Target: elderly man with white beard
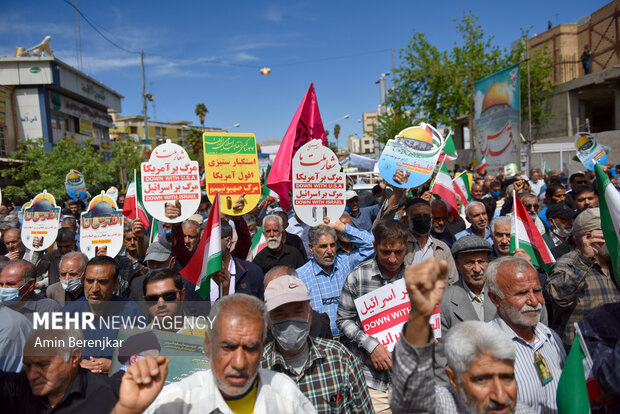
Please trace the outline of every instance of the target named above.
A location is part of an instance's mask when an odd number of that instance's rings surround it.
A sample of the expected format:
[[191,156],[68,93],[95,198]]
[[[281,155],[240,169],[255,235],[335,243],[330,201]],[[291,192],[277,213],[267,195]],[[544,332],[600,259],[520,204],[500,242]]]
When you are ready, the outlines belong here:
[[306,263],[301,252],[291,246],[285,244],[285,235],[282,218],[275,214],[266,216],[263,220],[263,233],[267,243],[267,247],[260,251],[252,261],[262,269],[264,274],[272,268],[276,266],[289,266],[296,269],[302,266]]
[[539,321],[544,307],[542,290],[537,272],[528,260],[520,257],[505,256],[490,263],[487,268],[485,274],[489,297],[497,309],[497,315],[489,324],[499,329],[511,338],[516,350],[515,373],[519,390],[516,401],[540,413],[558,413],[556,397],[557,387],[567,355],[558,335]]

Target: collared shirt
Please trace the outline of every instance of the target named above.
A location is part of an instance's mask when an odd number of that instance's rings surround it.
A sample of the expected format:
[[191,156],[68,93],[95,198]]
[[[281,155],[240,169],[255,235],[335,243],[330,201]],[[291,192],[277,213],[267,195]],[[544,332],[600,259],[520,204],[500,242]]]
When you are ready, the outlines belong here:
[[[467,228],[467,229],[460,232],[455,235],[455,239],[457,240],[465,236],[470,235],[476,235],[474,232],[472,227]],[[484,239],[490,243],[493,247],[493,241],[489,227],[487,225],[486,233],[485,231]]]
[[294,248],[286,244],[282,244],[282,248],[278,251],[274,251],[266,247],[259,252],[253,260],[253,262],[260,267],[264,274],[273,267],[282,265],[297,268],[305,264],[302,254]]
[[359,360],[353,355],[341,343],[331,340],[308,337],[309,350],[308,359],[298,375],[278,351],[276,345],[273,341],[266,345],[263,352],[262,367],[274,371],[284,373],[295,381],[301,391],[310,401],[319,413],[369,413],[373,411],[372,404]]
[[375,259],[370,259],[360,264],[349,274],[343,287],[337,313],[337,325],[350,343],[349,350],[361,360],[367,384],[371,388],[385,392],[390,382],[390,371],[380,371],[375,369],[369,355],[380,344],[378,340],[363,331],[362,325],[353,300],[384,286],[395,282],[403,277],[406,264],[405,262],[400,272],[391,279],[382,274]]
[[481,295],[476,295],[469,287],[466,283],[463,282],[463,286],[465,291],[468,295],[471,301],[473,307],[480,321],[485,321],[484,308],[484,302],[485,296],[486,286],[484,286],[480,294]]
[[[497,328],[510,337],[515,347],[516,355],[514,369],[518,387],[517,401],[533,409],[542,414],[551,413],[557,413],[557,403],[556,396],[558,384],[566,358],[566,353],[557,334],[543,324],[539,323],[534,327],[535,339],[533,345],[527,342],[516,334],[498,314],[489,324]],[[537,355],[541,355],[552,378],[550,382],[543,385],[535,363]]]
[[[230,257],[228,268],[228,272],[230,273],[230,279],[229,290],[228,294],[231,295],[235,293],[235,285],[236,267],[233,259]],[[211,277],[210,282],[210,301],[214,302],[219,299],[219,285]]]
[[307,287],[311,300],[312,309],[320,313],[327,313],[330,318],[330,327],[333,334],[339,334],[340,331],[336,324],[337,310],[341,292],[347,276],[356,266],[374,256],[373,242],[374,238],[370,233],[355,228],[345,223],[345,230],[341,233],[352,241],[357,248],[346,254],[338,254],[335,259],[330,274],[326,273],[313,257],[303,266],[297,269],[299,277]]
[[414,243],[414,252],[413,250],[414,255],[413,259],[412,264],[419,264],[428,259],[434,256],[434,250],[433,248],[434,244],[433,237],[429,236],[423,249],[417,239],[414,238],[413,245]]
[[353,223],[356,228],[370,232],[372,229],[373,222],[380,211],[382,204],[377,204],[366,207],[359,208],[359,215],[356,217],[350,214],[351,219]]
[[[33,293],[27,301],[23,301],[16,303],[14,306],[8,305],[18,312],[24,315],[31,322],[33,322],[33,313],[45,313],[58,311],[61,309],[61,305],[57,302],[55,300],[44,297],[35,293]],[[20,307],[16,307],[19,303]]]
[[24,316],[19,313],[0,303],[0,371],[13,372],[19,372],[23,370],[22,351],[32,327],[32,323]]
[[553,307],[552,318],[549,326],[559,334],[566,349],[571,348],[574,337],[574,323],[580,321],[599,306],[609,303],[615,303],[620,301],[620,291],[616,288],[610,266],[610,275],[605,275],[600,266],[596,261],[585,256],[581,251],[577,249],[562,256],[552,268],[544,288],[549,300],[548,304]]
[[10,373],[0,372],[0,401],[2,412],[13,413],[44,413],[48,414],[55,413],[110,413],[119,398],[120,381],[100,374],[94,374],[80,367],[76,378],[72,381],[64,395],[54,407],[50,406],[46,396],[33,396],[26,372],[16,373]]
[[[197,372],[179,381],[165,386],[151,405],[145,410],[144,414],[159,413],[212,414],[233,414],[216,385],[212,370]],[[257,397],[253,413],[258,414],[264,414],[287,413],[291,414],[302,413],[317,413],[310,402],[301,392],[294,382],[286,375],[258,368],[258,374],[259,380]]]

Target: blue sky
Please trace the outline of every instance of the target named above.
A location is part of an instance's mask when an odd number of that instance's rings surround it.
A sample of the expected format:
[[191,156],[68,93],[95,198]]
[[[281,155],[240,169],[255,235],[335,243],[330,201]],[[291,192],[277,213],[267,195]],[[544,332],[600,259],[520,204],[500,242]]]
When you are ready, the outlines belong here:
[[[193,111],[197,103],[205,103],[209,111],[204,125],[225,128],[241,123],[234,131],[255,133],[258,141],[282,138],[308,86],[314,82],[322,118],[328,129],[333,130],[334,122],[349,114],[349,119],[341,120],[340,146],[345,146],[349,134],[362,134],[361,116],[364,111],[375,111],[379,102],[379,85],[375,84],[381,73],[392,70],[391,47],[395,50],[397,67],[400,49],[406,47],[414,30],[426,33],[429,40],[443,50],[458,41],[453,19],[461,17],[463,8],[472,10],[488,34],[493,35],[498,46],[507,48],[520,34],[520,28],[533,26],[532,33],[545,32],[548,19],[553,23],[571,23],[605,5],[607,1],[536,1],[522,0],[517,2],[447,1],[312,1],[260,2],[243,0],[235,2],[193,1],[102,1],[80,0],[77,5],[109,38],[126,49],[134,51],[145,50],[147,92],[151,91],[156,100],[157,121],[187,120],[200,124]],[[16,46],[32,47],[48,35],[52,36],[51,46],[57,58],[76,66],[73,8],[62,0],[22,1],[0,0],[0,56],[11,56]],[[127,53],[111,45],[80,19],[83,71],[124,95],[122,115],[139,115],[142,109],[139,55]],[[258,69],[266,65],[273,71],[267,76],[261,76]],[[150,105],[148,111],[152,120],[153,111]]]

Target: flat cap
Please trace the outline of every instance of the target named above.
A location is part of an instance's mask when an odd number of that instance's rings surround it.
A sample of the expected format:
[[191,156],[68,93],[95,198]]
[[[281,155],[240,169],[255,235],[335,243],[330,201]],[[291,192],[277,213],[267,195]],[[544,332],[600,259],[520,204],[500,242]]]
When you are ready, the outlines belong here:
[[453,256],[456,256],[463,253],[477,252],[481,251],[486,252],[490,254],[492,252],[492,248],[489,242],[484,239],[479,237],[475,235],[468,235],[456,240],[451,249]]
[[562,203],[555,203],[550,205],[548,209],[546,214],[547,218],[551,218],[572,219],[577,216],[579,212],[575,209],[571,208],[566,205]]
[[573,234],[578,237],[583,235],[588,232],[595,230],[602,230],[600,215],[600,208],[589,208],[580,213],[576,218],[574,222],[573,229]]
[[148,248],[144,260],[147,261],[153,260],[151,261],[163,262],[169,259],[172,254],[172,251],[159,242],[153,242]]

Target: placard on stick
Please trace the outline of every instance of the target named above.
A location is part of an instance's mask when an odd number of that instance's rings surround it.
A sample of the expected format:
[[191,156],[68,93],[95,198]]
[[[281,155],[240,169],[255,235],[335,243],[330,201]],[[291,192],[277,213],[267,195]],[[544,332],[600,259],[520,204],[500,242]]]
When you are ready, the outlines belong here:
[[98,250],[102,248],[106,248],[106,255],[110,257],[115,257],[120,251],[123,245],[124,227],[124,221],[122,211],[117,208],[115,201],[102,191],[101,194],[93,198],[90,203],[86,212],[81,213],[80,244],[80,249],[90,259],[97,255]]
[[[45,190],[43,192],[34,197],[32,201],[23,206],[24,216],[21,234],[22,242],[26,248],[35,251],[43,251],[50,247],[56,240],[58,232],[61,208],[56,206],[54,196]],[[39,238],[41,243],[36,246],[34,244],[35,237]]]
[[[161,222],[178,223],[183,221],[195,213],[199,206],[201,197],[199,167],[198,162],[191,160],[184,148],[168,140],[163,144],[159,145],[152,151],[149,161],[141,163],[141,183],[143,204],[148,213]],[[176,204],[177,200],[181,208],[181,215],[176,217],[166,217],[165,212],[166,203]]]
[[[205,132],[203,136],[204,150],[206,190],[209,200],[213,203],[215,195],[220,191],[220,211],[229,215],[241,215],[250,211],[259,203],[261,196],[261,186],[255,135],[250,133],[225,133]],[[232,208],[236,201],[243,193],[245,201],[242,210],[233,210]]]
[[345,209],[346,178],[340,167],[338,159],[330,149],[322,145],[322,140],[315,139],[305,144],[298,150],[293,159],[292,169],[293,179],[293,205],[295,213],[305,223],[311,226],[316,226],[323,223],[323,218],[328,217],[331,222],[338,220],[341,216]]

